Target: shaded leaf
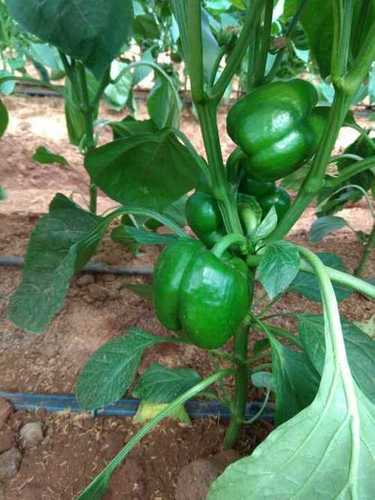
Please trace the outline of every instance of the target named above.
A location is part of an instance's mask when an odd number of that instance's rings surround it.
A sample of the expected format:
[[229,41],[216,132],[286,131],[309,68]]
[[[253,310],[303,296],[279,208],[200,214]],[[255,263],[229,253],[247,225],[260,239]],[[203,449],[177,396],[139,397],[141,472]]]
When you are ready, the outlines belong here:
[[9,122],[9,118],[7,109],[4,104],[0,98],[0,137],[3,135],[7,127]]
[[161,211],[184,194],[195,187],[200,173],[199,167],[188,149],[177,140],[173,133],[169,131],[162,131],[153,135],[148,134],[120,139],[100,147],[89,153],[86,157],[85,165],[93,181],[111,198],[123,204],[132,205],[139,205]]
[[134,396],[152,403],[169,403],[201,381],[201,377],[195,370],[186,368],[170,368],[154,363],[145,371],[133,392]]
[[310,230],[309,235],[309,240],[313,243],[317,243],[324,239],[327,235],[340,229],[347,225],[346,221],[342,217],[334,216],[324,216],[316,219],[313,224]]
[[[300,294],[306,297],[306,298],[315,302],[320,302],[321,300],[319,285],[317,278],[314,274],[305,272],[299,272],[297,276],[290,286],[289,291]],[[341,271],[347,271],[341,259],[337,255],[330,253],[317,253],[317,255],[325,265]],[[351,295],[353,291],[340,285],[335,284],[334,288],[337,300],[342,301]]]
[[282,345],[276,338],[271,337],[273,385],[276,395],[276,412],[275,419],[278,424],[283,423],[293,417],[312,402],[317,392],[319,384],[319,375],[316,371],[306,355],[302,352],[293,351]]
[[32,33],[42,40],[60,48],[65,54],[80,59],[99,78],[111,62],[119,53],[129,35],[133,14],[132,2],[125,2],[121,0],[56,0],[49,2],[42,0],[6,0],[8,7],[11,14],[24,29]]
[[[358,327],[343,318],[342,325],[345,345],[349,362],[353,377],[361,391],[375,404],[375,342]],[[309,315],[298,315],[299,327],[299,334],[306,353],[318,372],[321,373],[324,366],[325,353],[324,332],[324,324],[323,317],[318,315]]]

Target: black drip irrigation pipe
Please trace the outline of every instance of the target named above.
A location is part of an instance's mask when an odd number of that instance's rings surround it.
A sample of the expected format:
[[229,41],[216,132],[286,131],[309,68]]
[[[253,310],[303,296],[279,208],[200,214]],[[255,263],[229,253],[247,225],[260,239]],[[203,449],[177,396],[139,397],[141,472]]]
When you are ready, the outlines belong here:
[[[37,411],[42,409],[50,413],[66,412],[77,413],[87,413],[80,406],[77,400],[73,394],[43,394],[6,392],[0,391],[0,397],[10,401],[17,410]],[[190,400],[185,405],[187,412],[191,418],[216,418],[227,421],[230,417],[230,412],[228,408],[215,401]],[[95,417],[103,416],[132,417],[136,414],[140,401],[136,399],[122,399],[116,403],[107,406],[102,409],[90,412]],[[250,419],[256,415],[264,403],[257,401],[247,403],[245,418]],[[274,415],[274,405],[267,404],[259,419],[267,421],[273,421]]]
[[[135,267],[109,266],[106,264],[99,262],[91,262],[84,267],[80,272],[84,272],[98,274],[103,274],[124,275],[135,276],[150,275],[154,272],[152,266]],[[0,267],[12,267],[19,268],[23,267],[24,263],[24,258],[16,256],[0,256]]]

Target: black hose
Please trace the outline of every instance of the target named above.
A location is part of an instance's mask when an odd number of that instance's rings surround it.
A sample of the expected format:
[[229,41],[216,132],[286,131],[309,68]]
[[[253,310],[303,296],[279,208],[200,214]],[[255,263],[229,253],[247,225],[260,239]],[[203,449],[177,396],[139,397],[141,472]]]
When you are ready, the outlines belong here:
[[[81,271],[82,272],[92,273],[97,274],[104,274],[125,275],[134,276],[138,275],[141,276],[145,276],[152,275],[153,271],[152,266],[134,267],[110,266],[106,264],[99,262],[91,262],[84,267]],[[23,267],[24,263],[24,258],[16,256],[0,256],[0,267],[12,267],[19,268]]]

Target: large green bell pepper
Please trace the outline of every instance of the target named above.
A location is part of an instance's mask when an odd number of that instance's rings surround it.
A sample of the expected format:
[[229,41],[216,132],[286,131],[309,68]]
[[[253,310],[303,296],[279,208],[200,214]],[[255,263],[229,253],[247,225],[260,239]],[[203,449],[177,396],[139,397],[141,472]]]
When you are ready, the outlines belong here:
[[194,240],[180,240],[165,249],[160,256],[155,268],[153,289],[156,314],[161,323],[171,330],[184,332],[186,338],[198,346],[207,349],[218,348],[225,344],[228,340],[237,330],[247,314],[249,306],[249,274],[245,263],[239,258],[222,259],[207,249],[198,241]]
[[273,181],[284,177],[302,166],[315,152],[323,133],[326,124],[327,108],[313,108],[317,105],[318,96],[314,86],[307,81],[297,79],[286,82],[280,81],[259,87],[237,102],[230,110],[227,117],[227,129],[231,138],[248,156],[247,170],[250,175],[261,180]]

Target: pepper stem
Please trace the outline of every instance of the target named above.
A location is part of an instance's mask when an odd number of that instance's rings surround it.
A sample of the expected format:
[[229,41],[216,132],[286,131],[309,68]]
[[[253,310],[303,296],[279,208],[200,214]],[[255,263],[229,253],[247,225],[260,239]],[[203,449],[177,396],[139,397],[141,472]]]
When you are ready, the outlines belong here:
[[240,244],[242,250],[246,253],[247,251],[247,241],[245,237],[237,233],[233,233],[225,236],[217,243],[214,246],[211,251],[216,256],[220,258],[227,249],[231,246],[235,244]]

